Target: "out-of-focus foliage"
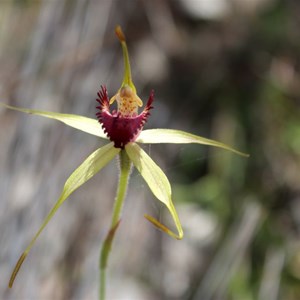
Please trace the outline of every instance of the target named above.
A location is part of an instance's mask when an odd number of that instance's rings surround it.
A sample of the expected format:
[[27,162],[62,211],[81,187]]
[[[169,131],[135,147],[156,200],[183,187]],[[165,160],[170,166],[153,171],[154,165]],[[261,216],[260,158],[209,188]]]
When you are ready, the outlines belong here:
[[[300,30],[300,3],[296,0],[227,1],[223,0],[165,1],[161,0],[101,1],[62,0],[20,1],[0,1],[0,90],[2,102],[25,107],[85,115],[91,117],[95,114],[96,93],[102,83],[117,91],[122,75],[122,55],[112,32],[116,24],[121,24],[128,38],[135,85],[144,100],[152,87],[156,95],[153,112],[147,127],[165,127],[184,130],[233,145],[251,155],[248,160],[217,149],[188,145],[155,145],[145,148],[166,171],[173,187],[173,194],[186,235],[183,241],[174,241],[156,231],[143,220],[142,213],[149,212],[168,223],[165,210],[156,204],[140,177],[134,172],[120,228],[116,238],[110,264],[108,299],[280,299],[295,300],[300,298],[300,190],[299,185],[300,163]],[[12,291],[7,291],[6,282],[17,259],[57,197],[66,178],[88,153],[100,145],[98,139],[46,120],[0,110],[0,245],[0,299],[97,299],[99,248],[109,222],[118,169],[112,164],[103,176],[98,176],[72,196],[49,225],[24,265]]]

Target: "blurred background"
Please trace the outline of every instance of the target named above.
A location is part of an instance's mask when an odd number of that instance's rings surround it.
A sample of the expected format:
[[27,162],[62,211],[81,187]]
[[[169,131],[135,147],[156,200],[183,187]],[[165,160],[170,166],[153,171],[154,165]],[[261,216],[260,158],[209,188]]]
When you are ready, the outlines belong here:
[[[95,117],[96,94],[102,84],[106,84],[110,96],[114,95],[121,84],[123,69],[121,48],[114,34],[114,27],[120,23],[127,37],[134,81],[140,97],[146,101],[151,89],[155,90],[155,108],[145,128],[171,128],[184,130],[229,144],[251,155],[247,160],[223,150],[197,145],[154,145],[143,147],[166,173],[172,185],[174,199],[185,233],[183,241],[175,241],[157,230],[142,217],[147,212],[172,227],[172,222],[166,210],[154,197],[138,173],[133,171],[121,224],[114,243],[108,271],[108,299],[180,299],[293,300],[300,299],[300,189],[299,185],[300,165],[300,2],[296,0],[130,0],[126,1],[94,0],[10,0],[0,2],[0,88],[1,102],[18,106]],[[97,299],[98,283],[98,260],[101,243],[109,227],[118,176],[117,162],[113,162],[71,196],[60,209],[48,225],[23,265],[12,289],[8,291],[7,284],[14,265],[58,197],[66,179],[88,154],[105,143],[97,138],[50,120],[6,110],[0,106],[0,299]]]

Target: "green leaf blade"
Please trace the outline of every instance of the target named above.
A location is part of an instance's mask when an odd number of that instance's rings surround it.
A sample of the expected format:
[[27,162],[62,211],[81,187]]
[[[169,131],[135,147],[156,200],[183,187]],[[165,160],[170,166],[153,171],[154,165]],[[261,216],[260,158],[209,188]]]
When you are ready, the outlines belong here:
[[69,126],[87,133],[106,139],[108,139],[102,128],[100,124],[97,120],[82,116],[78,115],[70,114],[65,114],[53,112],[36,110],[30,109],[11,106],[3,103],[0,104],[8,109],[25,113],[30,114],[36,115],[48,118],[57,120]]
[[224,149],[245,157],[249,157],[249,154],[244,153],[234,149],[232,147],[220,142],[199,136],[183,131],[179,130],[167,129],[149,129],[141,132],[141,133],[135,142],[144,143],[148,143],[152,144],[159,143],[164,143],[185,144],[194,143],[222,148]]
[[130,143],[125,146],[125,149],[130,159],[141,174],[147,183],[150,189],[157,199],[164,203],[170,212],[176,226],[178,233],[177,235],[171,231],[166,227],[153,218],[147,215],[145,217],[158,228],[164,231],[174,238],[179,239],[183,239],[183,232],[180,221],[172,201],[171,196],[171,187],[169,182],[165,174],[155,162],[135,143]]

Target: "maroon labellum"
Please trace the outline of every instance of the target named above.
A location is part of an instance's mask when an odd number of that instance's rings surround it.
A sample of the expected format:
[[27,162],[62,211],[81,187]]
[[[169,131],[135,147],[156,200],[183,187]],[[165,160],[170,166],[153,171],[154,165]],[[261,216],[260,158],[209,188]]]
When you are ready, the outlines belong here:
[[[147,119],[150,114],[149,110],[153,108],[151,105],[154,99],[154,91],[152,90],[146,105],[143,111],[139,114],[126,114],[125,110],[117,111],[113,110],[111,114],[109,107],[110,103],[115,99],[109,101],[107,90],[105,86],[101,86],[101,90],[98,92],[98,96],[97,101],[100,105],[96,108],[100,110],[96,115],[103,129],[111,141],[113,141],[115,147],[123,149],[127,143],[135,141],[142,129],[147,120]],[[130,87],[127,86],[120,89],[120,90],[114,98],[116,98],[119,106],[121,105],[126,107],[130,106],[130,111],[137,109],[137,105],[133,102],[136,95],[131,91]],[[124,94],[124,89],[126,89],[126,97],[122,97],[122,94]],[[127,102],[124,104],[125,100]]]

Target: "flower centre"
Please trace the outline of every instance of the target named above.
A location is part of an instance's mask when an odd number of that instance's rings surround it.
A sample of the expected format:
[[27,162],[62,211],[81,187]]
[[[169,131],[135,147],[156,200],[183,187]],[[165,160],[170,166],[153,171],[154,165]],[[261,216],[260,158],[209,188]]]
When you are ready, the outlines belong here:
[[143,104],[142,100],[138,97],[136,93],[134,93],[130,86],[126,85],[123,87],[121,87],[117,94],[113,97],[111,98],[110,103],[111,105],[116,99],[118,107],[118,112],[121,116],[126,117],[133,117],[137,115],[138,113],[138,107],[141,107]]
[[[123,81],[120,88],[116,94],[109,100],[108,94],[105,86],[102,86],[98,94],[97,102],[100,104],[96,108],[100,110],[96,114],[99,121],[110,140],[114,142],[114,147],[123,149],[127,143],[134,142],[146,122],[152,108],[152,104],[154,97],[154,92],[152,91],[144,109],[139,115],[138,112],[138,107],[141,107],[143,104],[142,100],[137,96],[136,89],[131,78],[131,72],[127,47],[125,37],[120,27],[118,25],[115,30],[117,36],[122,46],[124,62],[124,74]],[[110,106],[115,100],[117,103],[118,109],[110,112]]]

